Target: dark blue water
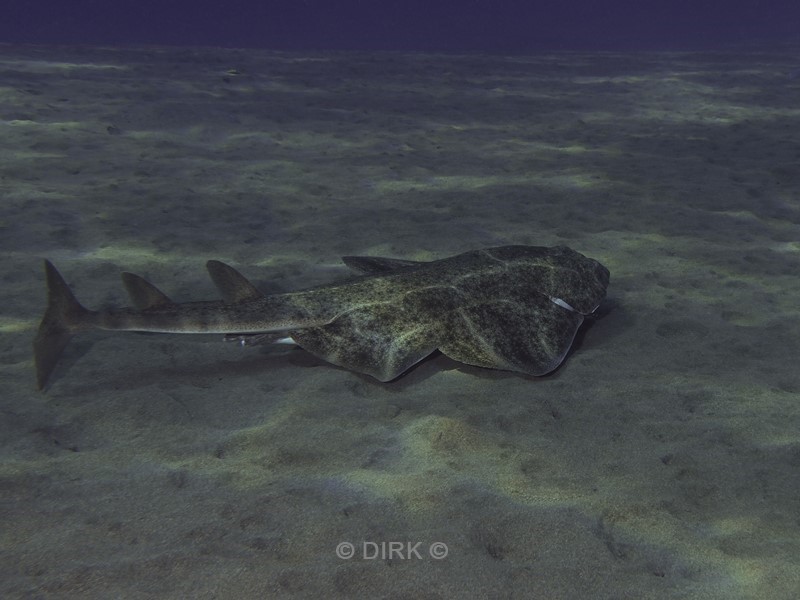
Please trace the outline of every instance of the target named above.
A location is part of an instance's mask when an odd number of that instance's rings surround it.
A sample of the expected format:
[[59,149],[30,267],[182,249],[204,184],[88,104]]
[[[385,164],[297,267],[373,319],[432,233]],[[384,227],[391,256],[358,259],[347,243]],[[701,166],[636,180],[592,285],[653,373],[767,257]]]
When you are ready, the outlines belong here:
[[545,50],[714,48],[733,44],[795,42],[800,38],[800,4],[787,0],[725,2],[681,0],[672,2],[627,0],[614,2],[547,0],[382,0],[227,0],[176,0],[169,2],[150,0],[4,0],[0,24],[0,43],[141,44],[247,47],[299,50],[400,50],[520,53]]

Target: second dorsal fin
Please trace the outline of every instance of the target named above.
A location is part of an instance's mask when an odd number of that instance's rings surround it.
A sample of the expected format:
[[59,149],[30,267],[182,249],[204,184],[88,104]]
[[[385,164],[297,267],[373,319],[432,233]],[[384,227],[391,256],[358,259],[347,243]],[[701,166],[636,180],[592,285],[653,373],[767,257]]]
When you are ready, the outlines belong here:
[[142,310],[153,307],[171,304],[173,303],[171,299],[155,286],[140,276],[129,272],[123,272],[121,275],[123,283],[131,300],[136,308]]
[[215,285],[222,295],[225,302],[229,304],[250,301],[262,298],[263,294],[256,289],[249,281],[234,268],[224,263],[214,260],[209,260],[206,265],[208,271]]

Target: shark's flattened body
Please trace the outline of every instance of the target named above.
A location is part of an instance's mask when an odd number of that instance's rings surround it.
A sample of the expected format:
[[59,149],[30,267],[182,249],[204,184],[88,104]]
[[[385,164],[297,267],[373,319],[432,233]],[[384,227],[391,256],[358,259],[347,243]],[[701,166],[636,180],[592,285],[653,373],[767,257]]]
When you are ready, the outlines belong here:
[[554,370],[563,361],[585,316],[591,314],[605,296],[610,274],[602,264],[566,247],[507,246],[472,251],[430,263],[374,257],[345,257],[343,262],[363,275],[348,281],[284,294],[264,296],[233,268],[215,260],[206,265],[224,301],[175,303],[149,282],[131,273],[123,273],[123,280],[135,307],[93,312],[80,305],[54,266],[46,261],[48,306],[34,343],[38,385],[44,387],[64,347],[76,332],[95,329],[181,333],[222,333],[243,338],[282,332],[302,348],[331,363],[386,381],[392,380],[437,349],[454,360],[476,366],[514,371],[539,376]]

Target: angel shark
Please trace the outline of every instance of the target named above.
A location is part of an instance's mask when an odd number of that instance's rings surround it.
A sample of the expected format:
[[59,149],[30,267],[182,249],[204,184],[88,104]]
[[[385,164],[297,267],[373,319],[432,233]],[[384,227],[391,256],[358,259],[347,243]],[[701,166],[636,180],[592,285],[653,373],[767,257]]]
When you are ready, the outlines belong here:
[[584,318],[594,312],[606,294],[610,272],[600,263],[569,248],[514,245],[482,249],[427,263],[388,258],[347,256],[341,260],[361,275],[346,281],[288,293],[264,295],[234,268],[213,259],[206,266],[224,300],[176,303],[148,281],[130,272],[121,275],[134,307],[95,311],[82,307],[52,262],[44,261],[49,302],[33,345],[39,389],[46,385],[64,348],[74,334],[93,329],[171,333],[221,333],[245,343],[280,337],[333,364],[386,381],[393,380],[437,349],[452,359],[471,365],[541,376],[555,370],[564,359]]

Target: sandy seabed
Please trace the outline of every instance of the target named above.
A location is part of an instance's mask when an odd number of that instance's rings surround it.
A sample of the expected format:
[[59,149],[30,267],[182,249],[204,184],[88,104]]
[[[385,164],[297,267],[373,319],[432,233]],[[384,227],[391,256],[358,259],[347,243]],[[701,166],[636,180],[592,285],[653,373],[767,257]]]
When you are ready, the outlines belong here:
[[[728,50],[720,53],[559,54],[518,57],[377,54],[292,54],[244,50],[0,47],[0,235],[2,419],[0,423],[0,594],[4,598],[651,598],[790,599],[800,590],[800,369],[800,84],[797,48]],[[86,334],[72,341],[47,392],[36,391],[30,345],[45,302],[41,258],[54,260],[82,302],[93,308],[127,304],[118,272],[142,273],[178,302],[218,297],[202,266],[209,257],[232,263],[268,294],[347,278],[337,258],[350,254],[429,260],[476,248],[508,244],[567,245],[606,264],[612,275],[608,299],[560,371],[541,379],[473,368],[436,355],[388,385],[326,364],[301,351],[220,343],[219,336]]]

